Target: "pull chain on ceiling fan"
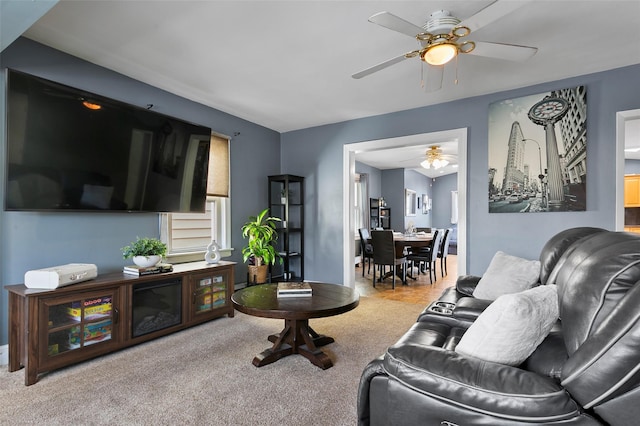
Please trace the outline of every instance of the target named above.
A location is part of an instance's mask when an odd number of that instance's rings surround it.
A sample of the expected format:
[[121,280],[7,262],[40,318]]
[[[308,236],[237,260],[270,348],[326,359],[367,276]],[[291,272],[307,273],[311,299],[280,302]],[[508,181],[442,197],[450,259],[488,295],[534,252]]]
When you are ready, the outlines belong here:
[[429,20],[421,27],[416,25],[386,11],[375,14],[369,18],[370,22],[415,38],[420,44],[420,48],[406,53],[351,75],[355,79],[359,79],[398,63],[410,58],[419,57],[422,62],[428,64],[428,79],[435,80],[424,88],[428,91],[440,89],[444,65],[461,54],[467,54],[514,61],[525,61],[537,52],[537,48],[517,45],[466,40],[462,41],[460,39],[506,15],[531,0],[520,2],[503,0],[494,2],[466,20],[462,21],[446,10],[440,10],[432,13]]

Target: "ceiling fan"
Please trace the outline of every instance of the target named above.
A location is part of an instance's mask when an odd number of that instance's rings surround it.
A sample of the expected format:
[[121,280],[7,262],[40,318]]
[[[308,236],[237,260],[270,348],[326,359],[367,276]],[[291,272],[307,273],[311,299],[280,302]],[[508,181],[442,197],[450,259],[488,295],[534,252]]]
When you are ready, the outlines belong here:
[[432,166],[435,170],[446,166],[450,163],[448,155],[444,155],[442,149],[441,151],[440,146],[435,145],[430,147],[425,153],[425,159],[419,164],[424,168],[429,170]]
[[464,20],[459,19],[446,10],[439,10],[431,14],[429,20],[421,27],[416,25],[386,11],[375,14],[369,18],[370,22],[415,38],[420,44],[420,48],[403,54],[363,70],[352,75],[353,79],[359,79],[398,63],[410,58],[418,57],[428,65],[427,91],[438,90],[442,85],[443,66],[459,54],[467,54],[513,61],[525,61],[537,52],[537,48],[517,45],[479,41],[461,40],[477,30],[493,22],[520,7],[529,0],[516,2],[504,0],[499,0],[492,3],[472,16]]

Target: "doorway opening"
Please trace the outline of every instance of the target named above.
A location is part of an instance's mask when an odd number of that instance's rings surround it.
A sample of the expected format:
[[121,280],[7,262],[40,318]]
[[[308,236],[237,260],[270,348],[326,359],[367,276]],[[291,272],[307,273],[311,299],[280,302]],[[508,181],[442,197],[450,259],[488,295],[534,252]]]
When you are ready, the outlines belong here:
[[393,138],[374,140],[344,145],[343,150],[343,252],[343,283],[353,288],[355,284],[355,271],[353,267],[353,256],[355,249],[354,193],[355,163],[356,153],[361,152],[428,144],[434,144],[454,140],[458,142],[458,161],[459,165],[457,178],[458,196],[458,252],[457,256],[458,264],[458,274],[466,274],[467,218],[467,128],[462,128],[445,131],[426,133]]
[[625,214],[624,209],[624,185],[625,163],[625,145],[630,137],[625,130],[627,122],[635,120],[640,120],[640,109],[635,110],[621,111],[616,114],[616,190],[615,231],[624,231],[624,218]]

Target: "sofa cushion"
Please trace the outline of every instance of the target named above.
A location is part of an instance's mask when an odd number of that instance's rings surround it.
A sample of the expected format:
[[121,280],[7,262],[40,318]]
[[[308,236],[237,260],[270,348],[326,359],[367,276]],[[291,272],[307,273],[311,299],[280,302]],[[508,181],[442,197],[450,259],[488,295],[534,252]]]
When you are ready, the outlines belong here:
[[540,262],[536,260],[529,260],[507,254],[499,250],[494,256],[488,268],[481,278],[473,292],[473,296],[477,298],[493,300],[504,294],[517,293],[533,287],[538,284],[540,269]]
[[536,287],[517,294],[509,294],[501,296],[488,306],[485,310],[464,334],[455,350],[460,354],[508,365],[518,365],[528,358],[545,338],[558,319],[558,310],[557,295],[555,286],[549,285]]
[[534,372],[551,378],[559,384],[564,365],[568,358],[563,336],[561,322],[557,321],[546,338],[542,342],[520,367],[528,371]]

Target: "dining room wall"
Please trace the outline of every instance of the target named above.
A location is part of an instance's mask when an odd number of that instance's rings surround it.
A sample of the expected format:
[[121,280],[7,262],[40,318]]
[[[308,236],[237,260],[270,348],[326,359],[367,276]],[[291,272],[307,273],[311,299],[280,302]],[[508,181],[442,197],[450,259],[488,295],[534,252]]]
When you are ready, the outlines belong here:
[[405,216],[405,221],[404,226],[406,230],[411,225],[416,228],[421,227],[431,227],[432,225],[431,215],[423,212],[421,201],[422,194],[427,194],[430,198],[432,195],[432,189],[430,183],[431,179],[428,177],[414,170],[409,169],[405,169],[404,174],[404,188],[412,190],[416,192],[416,197],[419,202],[416,208],[415,216]]
[[458,187],[458,174],[454,173],[433,179],[432,223],[434,228],[442,228],[440,229],[452,228],[452,235],[451,240],[457,243],[457,224],[451,223],[451,211],[452,207],[451,194],[452,191],[457,191]]
[[381,176],[382,180],[382,195],[390,211],[391,220],[390,221],[390,225],[391,229],[397,232],[404,232],[404,169],[388,169],[386,170],[382,170]]

